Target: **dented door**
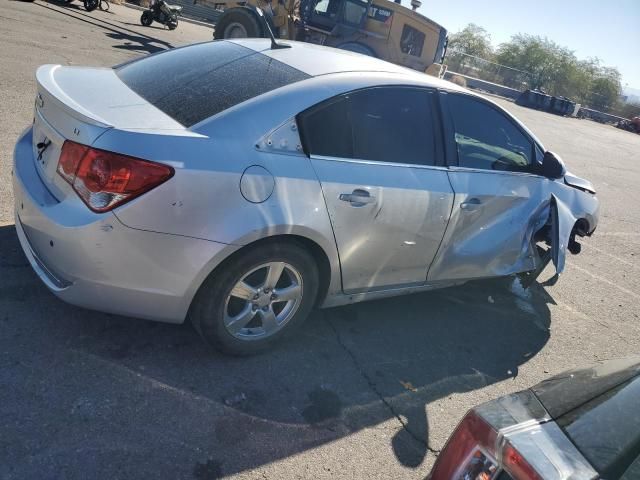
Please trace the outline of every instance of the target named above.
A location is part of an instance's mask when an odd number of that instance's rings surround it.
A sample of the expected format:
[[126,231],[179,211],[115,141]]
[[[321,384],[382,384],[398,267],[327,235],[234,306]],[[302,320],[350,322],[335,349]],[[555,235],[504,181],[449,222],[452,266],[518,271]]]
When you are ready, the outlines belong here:
[[344,291],[351,293],[377,289],[389,286],[424,283],[429,266],[437,251],[446,227],[453,199],[453,195],[445,169],[364,163],[326,158],[312,157],[311,161],[320,181],[334,232],[340,258]]
[[428,281],[482,278],[507,275],[532,270],[536,267],[536,253],[531,241],[534,233],[545,225],[549,215],[548,180],[535,175],[506,172],[493,172],[452,167],[449,172],[449,178],[455,194],[451,217],[440,248],[428,274]]

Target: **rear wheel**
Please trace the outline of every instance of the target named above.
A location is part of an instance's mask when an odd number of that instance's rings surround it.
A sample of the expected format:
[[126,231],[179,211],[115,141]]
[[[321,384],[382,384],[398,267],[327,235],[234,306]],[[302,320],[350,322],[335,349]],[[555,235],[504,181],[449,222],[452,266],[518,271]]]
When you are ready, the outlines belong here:
[[267,349],[303,322],[310,312],[315,302],[319,285],[319,272],[313,257],[303,248],[295,243],[261,245],[238,256],[209,277],[199,289],[190,311],[190,318],[196,329],[209,344],[223,352],[238,355],[250,355]]
[[151,25],[153,21],[153,17],[152,12],[151,12],[147,10],[143,12],[140,19],[140,23],[144,26],[149,26]]
[[263,31],[254,13],[247,9],[243,8],[236,8],[226,12],[219,20],[215,27],[214,35],[214,39],[245,38],[254,38],[263,36]]
[[98,8],[100,0],[84,0],[84,6],[86,10],[86,11],[90,12]]

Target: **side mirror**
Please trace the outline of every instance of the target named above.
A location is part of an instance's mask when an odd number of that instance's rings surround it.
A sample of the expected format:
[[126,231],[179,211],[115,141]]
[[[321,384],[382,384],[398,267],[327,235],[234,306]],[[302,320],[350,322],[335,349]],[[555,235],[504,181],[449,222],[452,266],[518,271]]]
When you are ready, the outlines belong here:
[[566,168],[564,163],[560,157],[556,154],[547,150],[544,155],[542,163],[541,174],[546,177],[551,179],[555,179],[562,178],[566,173]]

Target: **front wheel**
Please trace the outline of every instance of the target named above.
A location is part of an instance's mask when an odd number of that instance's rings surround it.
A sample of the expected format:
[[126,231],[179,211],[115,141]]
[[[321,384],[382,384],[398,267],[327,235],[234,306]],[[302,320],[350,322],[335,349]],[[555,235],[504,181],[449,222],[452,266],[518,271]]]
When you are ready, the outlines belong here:
[[178,20],[176,19],[168,22],[167,27],[168,25],[169,30],[174,30],[177,28],[178,24]]
[[190,309],[190,318],[195,328],[210,345],[223,352],[236,355],[250,355],[268,348],[303,322],[315,304],[319,286],[319,275],[317,266],[312,256],[301,246],[296,243],[265,244],[239,254],[207,279],[200,288]]
[[153,15],[151,11],[145,10],[142,14],[140,19],[140,23],[144,26],[149,26],[152,24],[153,20]]
[[84,6],[86,10],[86,11],[90,12],[98,8],[100,0],[84,0]]

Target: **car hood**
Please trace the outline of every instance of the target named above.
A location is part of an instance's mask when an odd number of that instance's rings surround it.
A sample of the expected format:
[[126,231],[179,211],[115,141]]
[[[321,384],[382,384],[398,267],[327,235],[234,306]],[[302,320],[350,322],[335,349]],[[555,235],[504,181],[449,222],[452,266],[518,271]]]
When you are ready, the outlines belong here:
[[621,385],[633,378],[640,375],[640,356],[626,359],[605,361],[589,368],[580,369],[568,371],[548,379],[531,388],[551,416],[555,419],[616,387]]
[[565,183],[566,184],[575,188],[595,194],[596,192],[594,187],[591,182],[587,180],[574,175],[570,172],[566,172],[564,179]]

